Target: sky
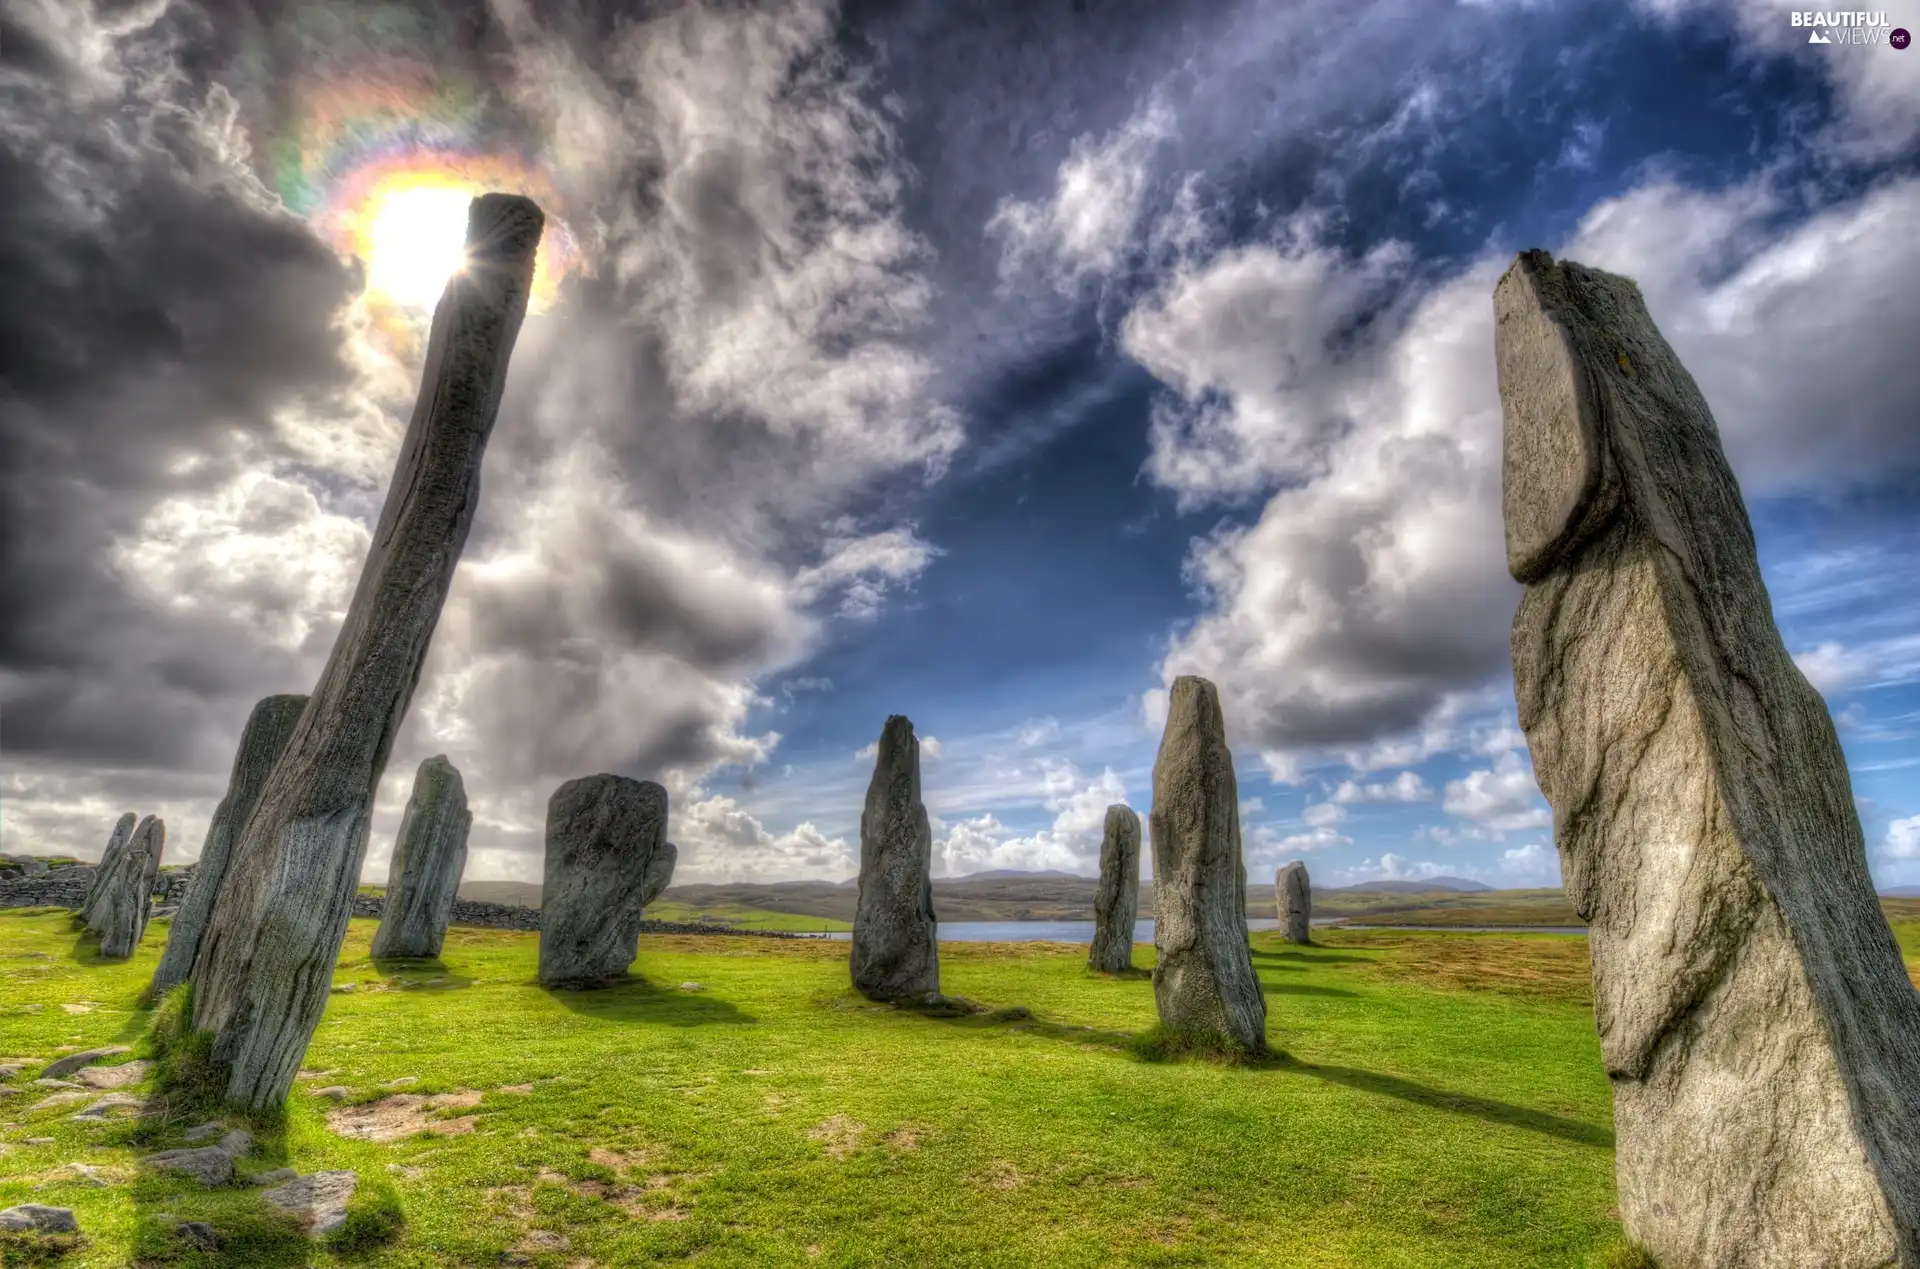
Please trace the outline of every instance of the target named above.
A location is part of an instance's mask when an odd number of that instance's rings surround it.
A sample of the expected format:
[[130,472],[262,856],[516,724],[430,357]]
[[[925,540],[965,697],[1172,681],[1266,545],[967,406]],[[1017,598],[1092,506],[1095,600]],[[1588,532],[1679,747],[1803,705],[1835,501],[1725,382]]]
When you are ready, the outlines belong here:
[[478,516],[379,796],[364,876],[381,881],[416,766],[442,752],[462,771],[474,814],[468,877],[538,879],[546,798],[565,780],[603,770],[664,783],[682,881],[845,878],[857,871],[859,811],[885,716],[907,713],[920,735],[936,877],[1004,867],[1095,873],[1106,806],[1147,807],[1167,685],[1193,672],[1220,686],[1253,876],[1302,858],[1320,885],[1451,874],[1505,887],[1559,883],[1550,823],[1514,713],[1508,635],[1519,589],[1504,572],[1491,292],[1515,251],[1534,247],[1631,276],[1710,403],[1749,506],[1781,635],[1837,719],[1877,880],[1920,882],[1920,53],[1879,42],[1810,45],[1787,5],[1748,0],[1301,3],[1161,0],[305,3],[223,0],[0,0],[0,686],[0,849],[97,855],[123,809],[166,816],[172,862],[195,857],[251,704],[316,682],[362,563],[420,375],[421,333],[473,191],[527,192],[549,212],[538,280],[486,461]]

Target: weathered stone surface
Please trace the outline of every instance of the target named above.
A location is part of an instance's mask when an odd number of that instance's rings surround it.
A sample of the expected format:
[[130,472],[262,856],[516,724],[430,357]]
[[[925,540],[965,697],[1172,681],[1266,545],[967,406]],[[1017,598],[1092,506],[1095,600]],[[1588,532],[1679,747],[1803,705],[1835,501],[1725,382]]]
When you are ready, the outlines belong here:
[[236,1106],[267,1107],[283,1103],[326,1002],[329,979],[346,931],[364,857],[374,794],[406,712],[477,506],[482,457],[498,411],[512,345],[524,316],[543,215],[524,197],[487,193],[470,204],[466,267],[453,276],[433,316],[421,390],[353,600],[325,669],[233,852],[193,973],[193,1026],[213,1034],[211,1058],[227,1071],[226,1098]]
[[421,762],[391,858],[381,922],[371,942],[372,956],[437,958],[443,945],[446,927],[467,856],[467,840],[472,821],[461,776],[445,755],[436,755]]
[[601,773],[567,782],[553,794],[548,805],[538,980],[547,985],[587,984],[623,976],[634,961],[650,873],[655,877],[666,848],[667,794],[660,784]]
[[1100,858],[1100,878],[1094,901],[1096,927],[1089,953],[1088,967],[1096,972],[1117,973],[1131,969],[1138,896],[1141,827],[1138,815],[1122,803],[1107,807]]
[[1528,251],[1495,289],[1497,363],[1505,420],[1505,511],[1510,572],[1526,585],[1512,631],[1516,697],[1541,788],[1552,805],[1567,894],[1590,929],[1596,1020],[1614,1095],[1620,1216],[1627,1232],[1667,1269],[1920,1266],[1920,1003],[1874,894],[1844,758],[1824,703],[1794,665],[1773,622],[1749,521],[1706,401],[1657,329],[1632,281]]
[[939,992],[935,917],[931,897],[931,829],[921,795],[919,742],[908,717],[897,715],[888,717],[878,742],[875,768],[860,820],[861,856],[857,903],[851,938],[850,970],[854,987],[869,999],[900,1002]]
[[259,700],[248,717],[238,745],[226,792],[212,815],[197,864],[170,925],[166,946],[148,990],[148,998],[155,998],[190,978],[239,836],[258,803],[273,767],[285,750],[309,698],[303,695],[276,695]]
[[85,1050],[59,1057],[46,1065],[38,1078],[44,1080],[57,1080],[92,1064],[104,1058],[121,1056],[132,1051],[127,1045],[112,1045]]
[[101,883],[115,868],[134,832],[138,818],[132,811],[123,814],[115,824],[99,864],[92,875],[91,884],[78,912],[79,919],[84,923],[89,923],[101,894]]
[[86,1087],[103,1090],[122,1088],[145,1079],[152,1066],[151,1062],[142,1059],[114,1066],[87,1066],[75,1072],[75,1081]]
[[1154,855],[1157,962],[1152,976],[1160,1020],[1170,1027],[1215,1035],[1240,1048],[1257,1051],[1265,1046],[1266,1003],[1250,957],[1236,780],[1217,691],[1208,679],[1182,675],[1171,687],[1168,718],[1154,768],[1150,827]]
[[0,1210],[0,1229],[14,1232],[69,1233],[77,1232],[79,1228],[72,1209],[34,1204],[24,1204]]
[[231,1182],[234,1175],[233,1156],[218,1147],[197,1147],[166,1151],[141,1158],[138,1165],[149,1170],[174,1172],[190,1176],[204,1186],[221,1186]]
[[150,898],[165,843],[165,822],[153,815],[141,821],[111,869],[102,869],[92,913],[86,925],[100,936],[99,954],[106,959],[122,959],[131,956],[143,938],[150,912]]
[[1282,937],[1288,942],[1302,944],[1310,942],[1311,890],[1306,865],[1301,861],[1291,861],[1276,872],[1275,891],[1278,921]]
[[677,847],[672,841],[663,841],[661,847],[652,854],[643,875],[640,893],[640,902],[642,909],[652,904],[670,884],[677,861]]
[[75,1120],[89,1122],[109,1120],[115,1111],[123,1111],[136,1115],[144,1112],[147,1106],[147,1100],[137,1095],[117,1092],[107,1094],[70,1117]]
[[350,1201],[357,1188],[357,1173],[349,1170],[319,1172],[293,1180],[281,1186],[264,1191],[261,1196],[263,1200],[298,1217],[305,1222],[310,1236],[317,1239],[328,1235],[345,1223]]

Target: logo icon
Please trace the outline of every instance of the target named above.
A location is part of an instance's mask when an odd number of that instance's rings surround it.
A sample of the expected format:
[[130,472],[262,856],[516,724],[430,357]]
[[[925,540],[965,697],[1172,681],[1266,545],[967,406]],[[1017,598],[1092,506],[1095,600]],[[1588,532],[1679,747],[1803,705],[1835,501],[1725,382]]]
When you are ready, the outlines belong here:
[[1905,49],[1909,47],[1911,39],[1909,31],[1904,28],[1897,28],[1888,34],[1888,42],[1894,49]]
[[1832,42],[1829,37],[1819,30],[1811,31],[1808,44],[1828,44]]

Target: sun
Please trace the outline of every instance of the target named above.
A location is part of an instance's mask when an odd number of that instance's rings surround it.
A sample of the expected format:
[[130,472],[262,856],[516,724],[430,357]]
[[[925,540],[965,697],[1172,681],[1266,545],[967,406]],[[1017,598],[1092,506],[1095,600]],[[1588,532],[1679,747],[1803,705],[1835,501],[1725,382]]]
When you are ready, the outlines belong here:
[[366,213],[367,291],[404,308],[432,310],[449,280],[465,263],[464,242],[470,201],[478,191],[446,185],[420,185],[380,191]]

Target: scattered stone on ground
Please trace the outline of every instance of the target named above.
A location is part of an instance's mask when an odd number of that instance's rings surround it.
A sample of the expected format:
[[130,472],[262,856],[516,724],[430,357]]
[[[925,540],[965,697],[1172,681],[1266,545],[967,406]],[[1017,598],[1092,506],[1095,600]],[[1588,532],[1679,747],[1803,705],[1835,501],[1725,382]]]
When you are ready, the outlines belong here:
[[311,1090],[314,1096],[337,1101],[343,1100],[351,1095],[351,1090],[344,1086],[335,1085]]
[[419,765],[391,858],[380,923],[372,939],[370,954],[376,958],[438,958],[467,855],[467,841],[472,819],[461,775],[444,754],[427,758]]
[[47,1065],[40,1073],[41,1079],[58,1079],[89,1065],[103,1058],[120,1056],[132,1052],[128,1046],[114,1045],[74,1052],[58,1058]]
[[180,1173],[191,1177],[204,1186],[222,1186],[231,1182],[234,1175],[233,1157],[219,1147],[197,1147],[165,1151],[141,1158],[138,1162],[141,1167],[153,1170]]
[[876,747],[875,769],[865,798],[860,822],[861,860],[849,963],[853,987],[869,1000],[899,1002],[939,992],[938,958],[930,876],[931,830],[922,797],[919,742],[910,719],[895,714],[887,719]]
[[334,984],[330,986],[330,992],[336,994],[346,994],[354,992],[356,988],[356,984],[352,982]]
[[94,1095],[90,1091],[75,1089],[55,1092],[28,1108],[32,1111],[40,1111],[87,1100]]
[[701,983],[692,981],[682,982],[679,986],[679,990],[684,992],[693,993],[701,991],[705,989]]
[[114,1184],[121,1179],[116,1173],[104,1168],[82,1162],[74,1161],[66,1164],[55,1171],[70,1174],[64,1179],[81,1180],[98,1187],[104,1187]]
[[390,1088],[405,1087],[419,1082],[419,1077],[415,1076],[402,1076],[388,1081],[385,1086]]
[[149,1061],[137,1060],[115,1066],[99,1066],[85,1067],[75,1073],[75,1080],[85,1086],[100,1090],[121,1088],[144,1080],[154,1065]]
[[61,1090],[79,1090],[85,1087],[77,1082],[63,1079],[42,1077],[32,1081],[32,1086],[43,1088]]
[[1203,677],[1179,676],[1170,689],[1167,721],[1154,768],[1150,828],[1154,855],[1156,963],[1153,972],[1154,999],[1162,1023],[1173,1028],[1216,1036],[1244,1050],[1260,1050],[1265,1046],[1266,1005],[1250,954],[1236,780],[1217,688]]
[[0,1229],[17,1232],[56,1233],[76,1233],[79,1227],[71,1209],[34,1204],[24,1204],[0,1210]]
[[114,1111],[124,1110],[136,1115],[144,1112],[148,1104],[147,1099],[141,1096],[114,1091],[102,1097],[70,1117],[75,1120],[92,1121],[102,1121],[108,1119]]
[[646,895],[672,845],[665,840],[669,796],[659,783],[600,773],[566,782],[550,797],[545,828],[546,847],[538,977],[543,986],[586,985],[624,976],[636,957]]
[[186,1131],[182,1138],[187,1144],[196,1144],[216,1138],[227,1130],[227,1125],[219,1121],[207,1121]]
[[1311,888],[1307,869],[1304,861],[1292,861],[1282,867],[1276,874],[1275,887],[1278,922],[1283,939],[1290,943],[1305,944],[1310,941]]
[[338,1135],[377,1142],[392,1142],[422,1132],[438,1135],[457,1135],[471,1131],[475,1124],[474,1116],[444,1117],[439,1112],[477,1107],[483,1096],[479,1091],[461,1090],[453,1093],[435,1095],[395,1094],[367,1104],[340,1107],[327,1114],[328,1127]]
[[1846,762],[1826,703],[1788,653],[1774,620],[1749,519],[1709,407],[1629,279],[1528,250],[1503,274],[1494,291],[1496,362],[1504,420],[1503,508],[1509,573],[1524,585],[1510,640],[1518,711],[1540,787],[1551,806],[1568,899],[1588,926],[1597,1029],[1613,1096],[1619,1213],[1626,1235],[1663,1266],[1920,1266],[1920,1003],[1874,891]]
[[25,1063],[16,1063],[0,1064],[0,1082],[8,1082],[18,1077],[26,1068]]
[[230,867],[235,846],[266,785],[274,765],[283,754],[309,698],[303,695],[273,695],[260,700],[253,708],[242,730],[224,797],[213,812],[195,870],[168,931],[168,941],[147,992],[152,999],[191,978],[223,882]]
[[291,1167],[281,1167],[252,1174],[245,1178],[248,1184],[256,1186],[274,1186],[297,1179],[297,1171]]
[[321,1238],[342,1226],[347,1219],[348,1205],[357,1187],[357,1173],[348,1169],[313,1173],[264,1192],[261,1196],[264,1201],[303,1220],[310,1237]]
[[334,1069],[314,1071],[303,1069],[297,1073],[297,1080],[314,1080],[328,1077],[340,1072]]
[[219,1250],[222,1240],[212,1225],[201,1221],[181,1221],[175,1228],[175,1232],[183,1239],[198,1250],[211,1252]]
[[24,1144],[31,1146],[49,1145],[54,1143],[56,1139],[52,1137],[40,1136],[38,1137],[31,1137],[24,1139]]
[[1106,810],[1100,858],[1100,874],[1094,902],[1096,926],[1088,956],[1089,968],[1097,972],[1121,973],[1131,969],[1137,912],[1141,826],[1137,814],[1124,804],[1112,804]]
[[243,1157],[251,1152],[254,1143],[251,1134],[245,1129],[236,1128],[223,1135],[216,1147],[236,1159]]

